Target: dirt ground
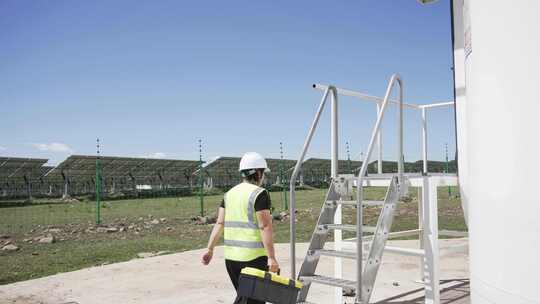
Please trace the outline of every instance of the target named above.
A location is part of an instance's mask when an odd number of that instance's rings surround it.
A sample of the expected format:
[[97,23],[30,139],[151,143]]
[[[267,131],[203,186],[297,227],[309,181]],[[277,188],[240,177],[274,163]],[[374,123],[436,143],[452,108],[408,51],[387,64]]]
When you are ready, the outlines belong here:
[[[90,268],[12,284],[0,286],[0,304],[87,304],[120,303],[133,304],[137,303],[152,304],[193,303],[201,304],[232,303],[235,294],[224,267],[222,248],[217,248],[211,265],[203,267],[200,263],[201,250],[197,250],[130,261]],[[423,303],[423,287],[417,281],[420,275],[417,258],[400,256],[386,253],[383,260],[372,299],[372,303]],[[440,240],[441,254],[441,303],[456,304],[468,303],[468,260],[466,239]],[[308,300],[317,303],[333,303],[333,288],[319,285],[313,285]],[[277,244],[277,253],[284,275],[289,275],[288,244]],[[334,267],[332,258],[322,258],[319,264],[319,274],[331,275]],[[391,241],[392,246],[417,247],[417,241]],[[301,264],[307,245],[299,244],[297,248],[297,265]],[[353,261],[344,260],[344,269],[354,269]],[[345,278],[353,278],[354,273],[345,272]],[[458,249],[450,249],[456,245],[463,245]],[[352,303],[351,298],[346,298],[346,303]]]
[[[200,202],[198,197],[184,197],[146,198],[104,202],[102,210],[102,225],[95,225],[95,202],[61,203],[44,202],[26,206],[0,208],[0,285],[35,279],[60,273],[79,270],[91,267],[128,261],[142,253],[155,252],[182,252],[205,247],[212,225],[191,220],[200,213]],[[297,219],[301,225],[297,225],[297,242],[305,242],[309,240],[315,226],[326,191],[322,189],[298,191],[297,202]],[[441,230],[466,230],[459,198],[448,197],[448,188],[439,188],[439,226]],[[393,231],[416,229],[418,225],[416,190],[411,190],[411,201],[399,205],[392,227]],[[289,217],[274,220],[274,238],[276,242],[287,242],[289,238]],[[223,195],[205,196],[206,215],[214,216]],[[385,187],[366,187],[365,192],[367,200],[382,200],[386,192]],[[380,210],[376,207],[364,208],[364,222],[368,225],[376,225]],[[343,208],[343,222],[354,224],[356,219],[355,208]],[[279,209],[283,205],[281,192],[271,192],[273,206],[277,208],[275,213],[280,215]],[[344,237],[355,237],[353,232],[344,232]],[[1,250],[6,246],[15,247],[15,250]]]

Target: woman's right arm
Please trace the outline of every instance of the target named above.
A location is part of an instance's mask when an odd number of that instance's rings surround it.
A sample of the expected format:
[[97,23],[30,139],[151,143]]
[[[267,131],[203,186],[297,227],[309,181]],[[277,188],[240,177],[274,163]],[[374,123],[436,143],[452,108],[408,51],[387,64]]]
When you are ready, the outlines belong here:
[[222,206],[218,210],[218,215],[217,220],[213,227],[208,243],[207,247],[207,251],[203,254],[202,261],[203,265],[208,265],[211,260],[213,255],[213,251],[215,247],[218,243],[221,237],[224,227],[225,210]]

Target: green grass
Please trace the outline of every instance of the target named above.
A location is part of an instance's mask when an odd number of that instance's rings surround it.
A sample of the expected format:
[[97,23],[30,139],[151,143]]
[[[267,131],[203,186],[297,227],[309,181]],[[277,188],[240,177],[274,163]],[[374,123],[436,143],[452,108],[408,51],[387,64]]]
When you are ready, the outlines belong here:
[[[106,233],[95,233],[95,205],[92,201],[69,204],[50,203],[15,207],[0,208],[0,235],[9,235],[12,242],[21,249],[12,252],[0,251],[0,285],[93,266],[129,260],[135,258],[139,252],[162,251],[177,252],[201,248],[205,248],[212,225],[194,225],[191,218],[199,214],[199,197],[180,197],[174,198],[137,199],[105,202],[102,209],[103,226],[126,227],[126,232]],[[307,190],[297,192],[297,242],[308,242],[315,225],[326,190]],[[439,188],[439,224],[441,229],[465,230],[459,199],[448,197],[447,188]],[[417,212],[416,189],[411,189],[411,202],[400,204],[393,226],[394,231],[417,228]],[[275,242],[289,242],[289,220],[274,222]],[[223,195],[205,196],[205,209],[210,214],[215,214]],[[49,234],[49,228],[58,228],[62,231],[52,233],[58,241],[50,245],[38,243],[32,239]],[[366,199],[383,199],[386,188],[366,188]],[[367,224],[376,224],[378,209],[374,207],[365,210]],[[281,192],[271,192],[273,205],[279,212],[283,205]],[[344,222],[354,223],[356,211],[352,208],[344,208]],[[165,222],[151,225],[150,220],[165,218]],[[0,246],[6,242],[0,239]]]

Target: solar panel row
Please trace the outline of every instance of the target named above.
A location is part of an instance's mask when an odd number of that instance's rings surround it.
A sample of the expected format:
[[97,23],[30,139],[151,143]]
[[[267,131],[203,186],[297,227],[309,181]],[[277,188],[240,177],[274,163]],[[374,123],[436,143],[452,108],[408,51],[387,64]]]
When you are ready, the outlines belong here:
[[[106,192],[126,191],[128,190],[133,191],[137,190],[137,186],[143,185],[148,188],[160,189],[164,189],[184,187],[191,184],[193,173],[199,165],[199,161],[183,160],[139,158],[117,157],[99,156],[102,189]],[[96,156],[74,155],[68,158],[47,174],[47,178],[54,180],[62,180],[64,183],[64,187],[73,193],[92,192],[96,181],[96,167],[98,158]]]
[[12,157],[0,157],[0,196],[4,197],[29,196],[32,192],[32,185],[41,180],[43,177],[51,167],[47,166],[42,166],[49,160],[45,159],[24,158]]
[[0,180],[11,179],[9,180],[24,179],[24,178],[35,179],[40,178],[43,174],[42,166],[49,160],[45,159],[22,158],[8,157],[0,157]]
[[[206,176],[205,181],[209,186],[218,187],[228,188],[240,182],[241,176],[238,170],[240,159],[239,157],[220,157],[206,165],[203,169],[204,175]],[[278,159],[268,158],[266,160],[270,171],[266,176],[267,183],[271,184],[280,183],[280,173],[283,172],[283,180],[288,180],[287,170],[296,164],[296,160],[284,159]]]
[[[48,159],[15,158],[11,157],[0,157],[0,197],[21,197],[28,196],[32,193],[56,196],[63,194],[79,194],[90,193],[94,191],[96,175],[96,156],[72,155],[56,167],[44,166]],[[156,188],[185,187],[191,183],[193,173],[199,165],[198,161],[185,160],[109,157],[100,157],[101,177],[103,191],[119,191],[128,189],[133,190],[139,185]]]
[[[190,188],[197,185],[201,173],[206,187],[228,188],[240,182],[241,177],[238,171],[240,157],[220,157],[209,163],[199,170],[199,161],[190,160],[158,159],[103,156],[99,158],[102,190],[109,193],[127,191],[137,191],[141,189],[153,189],[160,190],[167,189]],[[23,197],[33,195],[45,195],[50,196],[90,194],[95,191],[97,156],[72,155],[55,167],[45,166],[47,159],[0,157],[0,197]],[[326,185],[330,180],[331,163],[330,159],[310,158],[303,162],[300,175],[300,182],[314,186]],[[288,159],[275,159],[271,158],[266,160],[271,171],[267,176],[267,184],[286,184],[297,161]],[[362,163],[358,161],[339,160],[337,171],[341,174],[352,174],[357,173]],[[405,163],[405,172],[421,172],[422,161],[413,163]],[[446,163],[429,161],[430,172],[443,172]],[[383,172],[397,172],[396,162],[383,161]],[[377,172],[376,162],[371,162],[367,170],[371,173]],[[455,162],[450,162],[450,172],[455,172]]]

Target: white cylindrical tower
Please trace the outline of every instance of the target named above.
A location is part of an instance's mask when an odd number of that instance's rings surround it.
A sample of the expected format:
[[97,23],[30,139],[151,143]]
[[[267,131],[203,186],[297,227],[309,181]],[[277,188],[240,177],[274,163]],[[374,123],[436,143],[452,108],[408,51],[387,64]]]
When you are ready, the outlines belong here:
[[461,64],[465,71],[465,88],[466,95],[461,104],[458,98],[457,113],[458,137],[466,133],[465,138],[458,138],[460,162],[463,153],[466,159],[466,178],[461,181],[463,194],[468,203],[470,243],[471,299],[473,304],[540,304],[540,190],[539,178],[540,168],[540,48],[540,1],[536,0],[465,0],[464,32],[454,34],[464,36],[464,59],[456,58],[456,68]]
[[[465,220],[468,226],[468,203],[469,201],[467,188],[468,186],[468,166],[466,112],[467,99],[466,94],[465,60],[466,56],[465,49],[465,40],[464,29],[466,25],[469,29],[469,17],[466,21],[464,16],[468,17],[468,13],[464,6],[464,0],[453,0],[453,29],[454,73],[456,122],[457,136],[456,141],[458,149],[458,166],[460,189],[462,207],[464,212]],[[468,45],[468,51],[467,55],[470,55],[470,49]],[[466,43],[470,43],[469,39]]]

